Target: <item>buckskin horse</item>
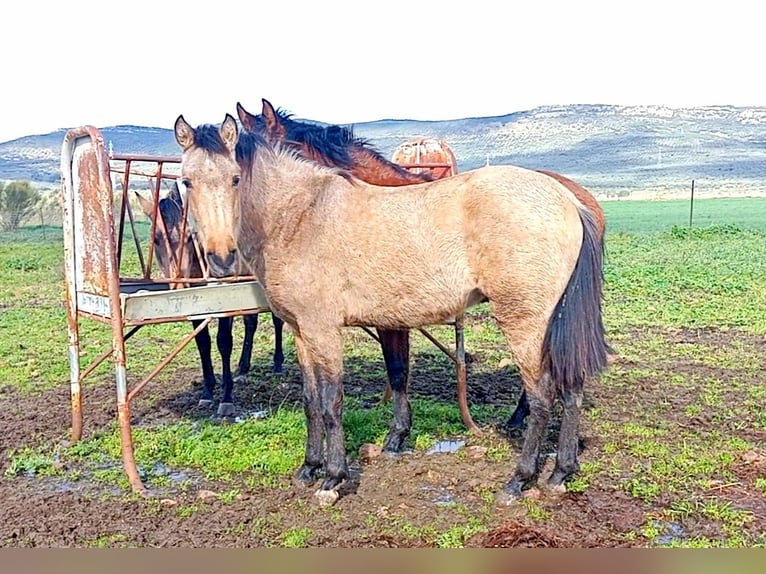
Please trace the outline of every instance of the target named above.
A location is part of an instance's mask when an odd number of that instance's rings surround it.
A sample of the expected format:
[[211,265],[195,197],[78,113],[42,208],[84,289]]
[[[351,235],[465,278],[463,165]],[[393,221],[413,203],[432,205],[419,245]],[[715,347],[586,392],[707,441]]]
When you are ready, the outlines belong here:
[[[267,99],[262,99],[262,112],[257,115],[250,113],[237,101],[236,108],[239,119],[245,129],[262,135],[272,144],[279,142],[296,148],[302,156],[312,159],[322,164],[347,170],[354,176],[368,183],[385,186],[400,186],[432,180],[429,173],[414,173],[385,158],[365,139],[355,135],[352,128],[334,125],[325,125],[297,120],[284,110],[274,107]],[[408,384],[409,372],[409,331],[378,331],[389,380],[384,396],[384,401],[389,398],[392,388],[399,388]],[[536,169],[541,173],[553,178],[566,187],[587,207],[592,211],[597,223],[599,238],[602,243],[605,230],[605,220],[603,210],[595,198],[587,189],[563,175],[548,170]],[[521,429],[529,410],[526,395],[523,388],[518,403],[507,424],[511,429]],[[466,386],[459,383],[457,389],[457,400],[465,426],[470,430],[478,430],[469,412]],[[610,349],[610,359],[615,358]]]
[[[213,276],[230,275],[241,263],[259,279],[274,311],[292,327],[303,378],[303,402],[308,425],[305,458],[295,477],[308,486],[325,473],[316,495],[321,504],[333,504],[348,473],[343,432],[343,326],[373,325],[385,329],[410,329],[443,321],[486,299],[520,371],[530,409],[521,452],[514,471],[500,494],[506,502],[514,501],[538,475],[540,445],[556,399],[563,405],[555,466],[547,482],[556,491],[578,471],[578,432],[584,382],[600,374],[608,364],[602,317],[602,245],[593,213],[565,186],[545,174],[513,166],[488,166],[431,182],[393,188],[367,184],[341,169],[328,167],[302,157],[287,146],[269,144],[261,135],[239,130],[235,119],[227,113],[220,127],[207,124],[194,128],[180,115],[174,124],[175,138],[183,150],[181,173],[192,215]],[[394,394],[394,418],[382,447],[387,451],[400,451],[411,428],[411,410],[406,392]]]

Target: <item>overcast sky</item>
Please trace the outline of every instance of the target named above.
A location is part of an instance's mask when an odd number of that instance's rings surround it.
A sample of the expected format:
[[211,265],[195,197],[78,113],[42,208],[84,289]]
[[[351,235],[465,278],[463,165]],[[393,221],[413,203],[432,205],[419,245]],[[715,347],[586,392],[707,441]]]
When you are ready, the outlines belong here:
[[250,111],[259,112],[262,97],[300,117],[343,124],[390,118],[432,120],[501,115],[545,105],[584,103],[665,105],[675,107],[706,105],[766,106],[763,23],[758,2],[737,0],[718,2],[555,0],[466,0],[461,2],[406,0],[352,1],[330,0],[202,0],[60,1],[8,0],[0,8],[2,89],[0,99],[0,142],[89,123],[98,127],[126,124],[171,128],[180,113],[193,125],[220,122],[239,100]]

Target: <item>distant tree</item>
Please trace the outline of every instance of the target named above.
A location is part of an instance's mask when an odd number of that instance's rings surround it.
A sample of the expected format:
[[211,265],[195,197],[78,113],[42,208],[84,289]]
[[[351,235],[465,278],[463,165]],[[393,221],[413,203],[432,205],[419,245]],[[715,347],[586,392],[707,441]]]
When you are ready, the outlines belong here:
[[27,181],[13,181],[0,186],[0,227],[6,231],[11,231],[17,229],[20,225],[22,221],[30,215],[38,204],[41,198],[40,192]]

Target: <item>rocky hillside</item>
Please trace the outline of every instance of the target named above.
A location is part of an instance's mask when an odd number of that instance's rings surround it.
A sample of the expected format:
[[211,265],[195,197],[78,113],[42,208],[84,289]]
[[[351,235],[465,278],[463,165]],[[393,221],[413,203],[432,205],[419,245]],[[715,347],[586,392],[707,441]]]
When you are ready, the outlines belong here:
[[[752,194],[766,191],[766,107],[738,108],[723,106],[683,109],[648,106],[569,105],[543,107],[502,116],[427,122],[408,120],[384,120],[354,125],[355,132],[371,141],[387,157],[399,143],[416,136],[435,136],[446,140],[454,150],[460,172],[489,163],[509,163],[532,168],[542,167],[563,173],[575,179],[602,197],[650,192],[659,195],[687,189],[693,178],[699,190]],[[26,179],[44,187],[57,185],[59,152],[64,130],[44,135],[28,136],[0,144],[0,180]],[[135,126],[102,127],[105,139],[114,151],[163,155],[179,155],[171,129]]]

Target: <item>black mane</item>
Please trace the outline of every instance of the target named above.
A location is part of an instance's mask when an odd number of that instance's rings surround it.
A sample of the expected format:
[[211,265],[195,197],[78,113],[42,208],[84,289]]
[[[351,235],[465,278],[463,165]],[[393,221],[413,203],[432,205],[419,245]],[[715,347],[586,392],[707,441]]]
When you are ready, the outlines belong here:
[[220,134],[219,127],[211,124],[203,124],[194,129],[194,145],[201,149],[217,154],[226,154],[228,150]]
[[235,149],[235,155],[237,163],[245,168],[250,169],[258,151],[262,147],[270,147],[268,143],[263,136],[258,133],[245,130],[241,130],[238,139]]
[[[390,165],[397,171],[403,174],[412,175],[408,171],[397,164],[386,159],[368,140],[355,135],[352,127],[336,125],[321,125],[316,123],[304,122],[292,119],[293,115],[279,108],[275,110],[281,124],[285,127],[286,140],[306,145],[318,155],[327,158],[332,165],[347,170],[353,170],[354,162],[349,151],[354,148],[363,149],[377,160]],[[261,132],[265,132],[265,124],[264,117],[260,114],[254,117],[254,128]]]

